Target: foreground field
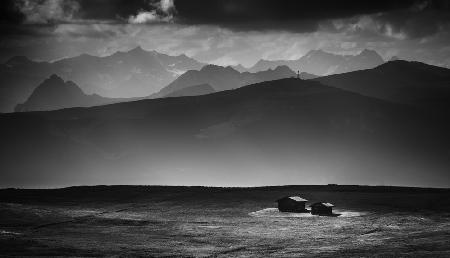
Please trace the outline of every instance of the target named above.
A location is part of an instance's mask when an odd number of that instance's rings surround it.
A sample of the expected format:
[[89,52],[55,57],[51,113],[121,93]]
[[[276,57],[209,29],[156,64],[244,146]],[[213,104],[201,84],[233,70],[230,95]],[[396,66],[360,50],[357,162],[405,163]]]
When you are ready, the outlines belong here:
[[[8,189],[0,190],[0,255],[81,256],[137,256],[234,257],[273,256],[282,257],[317,256],[329,257],[362,256],[415,256],[450,257],[450,190],[385,187],[347,186],[293,186],[249,188],[162,187],[155,186],[97,186],[93,187],[76,187],[48,190],[28,190]],[[322,217],[305,214],[278,213],[275,200],[286,195],[299,195],[311,201],[329,201],[336,205],[335,212],[343,215],[337,217]]]

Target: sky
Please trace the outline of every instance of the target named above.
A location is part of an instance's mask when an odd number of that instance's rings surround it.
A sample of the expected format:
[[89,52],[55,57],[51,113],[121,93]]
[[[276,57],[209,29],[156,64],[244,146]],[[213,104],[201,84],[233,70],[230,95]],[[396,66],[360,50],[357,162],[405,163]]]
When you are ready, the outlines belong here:
[[297,59],[315,48],[338,54],[356,54],[366,48],[376,50],[385,60],[395,56],[402,59],[419,61],[450,68],[450,0],[383,0],[379,1],[333,0],[316,0],[310,1],[284,0],[1,0],[0,5],[0,63],[16,55],[24,55],[36,60],[50,61],[87,53],[93,55],[103,56],[140,46],[147,50],[153,50],[172,55],[185,54],[200,61],[221,65],[238,65],[251,66],[260,59]]

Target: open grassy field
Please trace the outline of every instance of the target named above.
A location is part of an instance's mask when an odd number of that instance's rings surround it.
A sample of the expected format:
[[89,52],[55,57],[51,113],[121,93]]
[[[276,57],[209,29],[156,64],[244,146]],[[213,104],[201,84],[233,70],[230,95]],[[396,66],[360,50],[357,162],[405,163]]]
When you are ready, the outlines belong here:
[[[450,190],[388,187],[348,186],[290,186],[246,188],[168,187],[160,186],[94,186],[44,190],[0,189],[0,256],[25,256],[30,255],[55,256],[143,256],[166,257],[170,256],[193,257],[299,257],[303,256],[326,257],[352,257],[371,256],[386,257],[411,256],[450,257]],[[343,215],[336,217],[327,217],[277,212],[275,200],[286,195],[300,195],[311,202],[326,201],[335,204],[335,212]]]

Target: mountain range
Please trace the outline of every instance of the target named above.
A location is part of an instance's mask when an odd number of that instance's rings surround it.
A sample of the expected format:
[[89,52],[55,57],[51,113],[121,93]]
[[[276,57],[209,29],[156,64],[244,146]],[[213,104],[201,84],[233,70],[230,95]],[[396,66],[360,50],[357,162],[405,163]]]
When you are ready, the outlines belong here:
[[[138,47],[126,52],[117,52],[109,56],[101,57],[84,54],[76,57],[67,58],[52,62],[43,62],[33,61],[23,56],[17,56],[0,65],[0,79],[3,83],[0,87],[0,112],[12,112],[17,104],[24,103],[38,85],[52,74],[56,74],[65,80],[69,80],[75,83],[87,94],[96,94],[103,97],[112,98],[124,98],[167,95],[173,86],[176,91],[184,81],[191,86],[196,85],[192,82],[197,80],[199,84],[207,83],[217,91],[229,89],[267,80],[285,78],[285,76],[275,77],[268,72],[265,74],[251,75],[285,66],[294,71],[301,71],[300,77],[304,79],[311,79],[319,76],[356,70],[371,68],[383,63],[382,59],[375,51],[365,50],[356,56],[331,54],[320,50],[314,50],[297,60],[283,60],[273,61],[261,60],[251,68],[247,69],[241,65],[235,66],[227,71],[220,71],[227,77],[237,77],[229,81],[228,86],[223,82],[209,82],[217,79],[200,78],[195,72],[201,69],[205,64],[183,55],[171,56],[152,51],[147,51]],[[210,65],[205,72],[210,72],[214,78],[219,68]],[[187,71],[191,71],[181,80],[169,86],[177,77]],[[283,68],[286,74],[291,73]],[[168,85],[166,89],[160,90]],[[235,74],[238,72],[243,75]]]
[[28,99],[24,103],[16,105],[15,112],[38,111],[43,111],[74,107],[85,107],[108,104],[123,101],[129,101],[133,99],[115,99],[102,97],[96,94],[88,95],[83,92],[76,84],[70,81],[66,82],[58,76],[54,74],[44,81],[36,88]]
[[[450,69],[438,67],[417,62],[411,62],[400,60],[393,60],[371,69],[360,70],[346,73],[319,77],[304,72],[300,73],[300,78],[317,80],[326,85],[335,87],[388,101],[424,107],[446,113],[450,113],[450,76]],[[185,96],[191,96],[208,94],[219,91],[228,90],[260,82],[298,76],[290,68],[285,65],[264,71],[254,73],[237,71],[231,67],[224,67],[213,65],[207,65],[199,70],[191,70],[186,72],[155,94],[150,95],[150,98]],[[56,75],[52,75],[53,80],[48,80],[36,87],[28,99],[16,105],[15,111],[26,111],[49,110],[72,107],[80,107],[135,100],[140,98],[106,98],[96,94],[85,94],[79,86],[71,81],[66,83]],[[29,65],[34,68],[33,62],[23,57],[16,57],[6,63],[11,67],[21,67]],[[135,55],[139,52],[147,52],[138,48],[128,52],[119,54],[127,56],[131,54]],[[26,81],[30,78],[26,75],[19,76]],[[7,98],[8,94],[0,95],[0,98]],[[8,88],[7,84],[2,87],[3,91]],[[33,81],[39,78],[31,76]],[[171,63],[165,60],[165,64]]]
[[[270,70],[257,73],[240,73],[229,67],[228,68],[211,65],[207,65],[199,71],[191,70],[182,75],[175,81],[164,88],[157,94],[152,94],[149,98],[164,97],[170,97],[193,96],[213,93],[217,91],[230,89],[258,82],[291,77],[295,75],[290,69],[285,66]],[[85,94],[79,86],[72,81],[64,82],[63,79],[56,75],[52,75],[38,86],[24,103],[19,104],[15,107],[15,111],[23,112],[28,111],[36,111],[51,110],[74,107],[83,107],[107,104],[125,101],[133,101],[143,98],[107,98],[94,94],[89,95]]]
[[[326,52],[322,50],[310,50],[307,54],[296,60],[260,60],[253,66],[245,70],[251,72],[256,72],[274,68],[281,65],[285,65],[294,71],[298,71],[321,76],[333,74],[345,73],[353,71],[373,68],[385,62],[380,55],[375,51],[366,49],[355,55],[340,55]],[[241,65],[238,69],[244,69]]]
[[182,89],[196,85],[207,84],[211,86],[216,91],[220,91],[229,90],[260,82],[280,79],[284,78],[295,77],[296,75],[288,66],[279,66],[273,69],[267,69],[269,70],[254,73],[246,72],[239,72],[229,66],[225,67],[213,65],[207,65],[198,71],[193,70],[185,73],[178,77],[178,78],[155,94],[151,96],[152,98],[165,96],[175,91],[178,91]]
[[0,161],[3,170],[1,184],[32,187],[37,185],[42,186],[100,184],[168,184],[237,186],[291,184],[322,184],[326,183],[449,186],[448,168],[450,160],[448,150],[450,141],[447,118],[435,117],[408,105],[394,103],[325,85],[317,81],[287,78],[278,80],[268,81],[200,96],[151,99],[85,108],[74,108],[43,112],[0,114]]
[[52,62],[37,62],[22,56],[17,56],[0,65],[0,80],[2,84],[0,88],[0,112],[11,112],[17,104],[25,102],[38,85],[52,74],[56,74],[65,80],[74,81],[86,94],[97,94],[104,97],[115,98],[144,97],[159,90],[171,82],[178,76],[188,70],[199,70],[204,64],[184,55],[171,56],[152,51],[146,51],[138,47],[126,52],[117,52],[109,56],[101,57],[84,54],[77,57],[67,58]]

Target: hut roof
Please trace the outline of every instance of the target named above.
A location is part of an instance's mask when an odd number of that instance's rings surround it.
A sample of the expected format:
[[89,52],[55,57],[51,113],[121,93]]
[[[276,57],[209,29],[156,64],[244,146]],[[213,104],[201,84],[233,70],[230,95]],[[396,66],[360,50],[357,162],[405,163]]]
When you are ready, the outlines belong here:
[[330,203],[318,202],[317,203],[311,204],[310,207],[319,205],[321,206],[330,207],[334,207],[334,205]]
[[309,201],[305,199],[298,196],[287,196],[289,197],[284,197],[276,201],[279,201],[287,198],[293,200],[297,202],[305,202]]

